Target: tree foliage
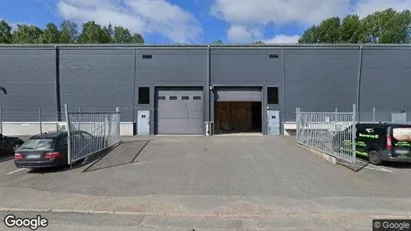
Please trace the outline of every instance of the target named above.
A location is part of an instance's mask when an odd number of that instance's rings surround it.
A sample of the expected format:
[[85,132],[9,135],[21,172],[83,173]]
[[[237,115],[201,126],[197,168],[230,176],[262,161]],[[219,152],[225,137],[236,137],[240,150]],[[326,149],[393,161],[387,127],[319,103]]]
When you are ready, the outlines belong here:
[[45,29],[44,30],[42,37],[42,42],[45,43],[59,43],[59,39],[60,33],[57,27],[57,26],[52,23],[48,23],[50,24],[47,24]]
[[11,31],[12,27],[4,20],[1,20],[0,23],[0,43],[11,43],[12,41],[12,36]]
[[94,21],[89,21],[83,24],[80,34],[76,23],[65,19],[58,28],[54,23],[49,23],[42,29],[33,25],[17,25],[17,29],[12,33],[12,27],[4,20],[0,20],[0,43],[16,43],[21,44],[28,43],[32,44],[41,43],[49,44],[64,43],[140,43],[138,44],[144,43],[144,39],[142,35],[138,33],[133,34],[126,28],[120,26],[106,25],[103,26],[98,24]]
[[342,19],[336,17],[332,17],[324,20],[318,25],[314,25],[305,31],[299,41],[299,43],[411,43],[411,14],[410,10],[398,12],[390,8],[383,11],[375,12],[361,19],[356,15],[349,15]]
[[78,31],[78,27],[76,23],[66,20],[65,20],[61,23],[60,27],[60,31],[59,42],[62,43],[74,43],[77,41]]
[[22,44],[20,43],[29,44],[33,44],[42,43],[42,39],[43,31],[39,28],[33,25],[17,25],[17,29],[12,35],[12,39],[13,43],[17,43]]

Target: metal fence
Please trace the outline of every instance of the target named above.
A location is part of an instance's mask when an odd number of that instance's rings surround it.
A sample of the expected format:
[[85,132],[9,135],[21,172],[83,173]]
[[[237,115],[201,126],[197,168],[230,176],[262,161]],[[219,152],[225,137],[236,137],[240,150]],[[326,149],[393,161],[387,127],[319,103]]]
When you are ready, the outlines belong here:
[[300,144],[335,157],[338,161],[342,161],[349,164],[355,164],[356,158],[355,154],[356,152],[355,139],[356,109],[354,104],[352,112],[338,112],[337,110],[334,112],[301,112],[299,107],[296,111],[297,126],[296,137],[296,142]]
[[372,109],[365,111],[359,111],[357,120],[361,122],[394,122],[411,124],[411,111],[404,110],[395,112],[377,108],[373,107]]
[[89,156],[114,146],[120,143],[120,109],[117,107],[115,112],[89,112],[83,111],[77,112],[69,110],[67,105],[65,105],[65,113],[68,135],[68,152],[69,154],[68,163],[71,164],[77,161],[82,160]]

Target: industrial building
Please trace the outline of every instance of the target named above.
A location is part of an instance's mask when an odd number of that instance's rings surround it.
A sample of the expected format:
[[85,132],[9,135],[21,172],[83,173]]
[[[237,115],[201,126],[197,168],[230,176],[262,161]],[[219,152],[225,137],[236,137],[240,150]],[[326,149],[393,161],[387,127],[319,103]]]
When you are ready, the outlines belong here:
[[351,111],[353,103],[358,106],[360,120],[368,120],[374,107],[380,111],[378,119],[389,119],[391,112],[411,111],[411,89],[411,46],[407,45],[257,45],[243,46],[235,45],[159,46],[109,45],[48,45],[32,46],[4,45],[0,48],[0,85],[7,89],[8,95],[0,95],[0,102],[3,122],[25,122],[38,120],[36,113],[39,107],[43,108],[42,121],[64,121],[64,104],[69,105],[69,110],[112,111],[119,106],[121,110],[122,134],[131,135],[179,134],[199,135],[244,132],[257,132],[268,135],[282,135],[295,121],[296,106],[306,111]]

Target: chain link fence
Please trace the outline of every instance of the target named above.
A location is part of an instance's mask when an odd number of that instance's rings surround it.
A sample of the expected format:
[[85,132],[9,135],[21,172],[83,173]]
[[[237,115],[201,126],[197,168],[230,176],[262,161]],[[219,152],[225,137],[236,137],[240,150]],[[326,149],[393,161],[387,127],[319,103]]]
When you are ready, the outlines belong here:
[[301,112],[300,108],[296,109],[297,128],[296,135],[296,142],[301,145],[311,148],[320,152],[325,153],[334,157],[339,161],[351,164],[355,164],[356,160],[355,134],[356,114],[355,104],[352,112],[338,112],[337,110],[334,112]]

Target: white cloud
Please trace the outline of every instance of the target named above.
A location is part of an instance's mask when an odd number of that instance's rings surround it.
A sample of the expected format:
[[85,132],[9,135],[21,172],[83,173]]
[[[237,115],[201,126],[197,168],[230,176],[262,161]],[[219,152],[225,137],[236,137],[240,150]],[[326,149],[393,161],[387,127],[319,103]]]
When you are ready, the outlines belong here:
[[298,41],[301,36],[299,35],[290,35],[279,34],[281,35],[276,35],[274,38],[266,40],[264,40],[264,43],[277,43],[281,44],[290,43],[298,43]]
[[60,0],[57,4],[57,8],[63,18],[72,20],[78,23],[83,23],[90,20],[93,20],[100,24],[105,25],[110,24],[123,26],[130,29],[130,31],[144,34],[149,33],[153,33],[160,34],[168,38],[174,42],[179,42],[183,43],[192,42],[198,39],[202,32],[200,25],[194,15],[190,12],[174,4],[169,3],[165,0],[158,0],[154,1],[148,0]]
[[364,17],[377,11],[379,11],[384,10],[388,8],[392,8],[397,11],[402,11],[407,9],[411,9],[411,0],[359,0],[357,4],[353,7],[353,12],[361,17]]
[[231,25],[227,32],[227,36],[230,41],[235,42],[241,43],[250,41],[251,40],[255,40],[261,37],[261,28],[253,26],[233,25]]
[[350,0],[329,0],[325,1],[321,0],[314,1],[302,0],[269,0],[251,1],[243,0],[239,1],[227,0],[215,0],[215,1],[210,10],[211,15],[224,20],[230,23],[241,23],[245,24],[254,23],[264,25],[270,22],[277,24],[281,24],[291,22],[295,22],[305,24],[310,24],[317,23],[328,17],[337,15],[343,15],[349,7]]
[[[250,25],[256,28],[260,28],[259,32],[254,31],[253,35],[248,36],[249,40],[261,39],[254,36],[258,35],[262,35],[262,28],[269,23],[282,26],[287,23],[296,23],[307,27],[313,24],[317,24],[327,18],[334,16],[343,16],[354,13],[362,17],[373,12],[386,9],[390,7],[398,11],[406,9],[411,9],[411,0],[359,0],[353,5],[350,0],[234,0],[215,0],[210,9],[210,15],[227,22],[231,25],[227,32],[229,39],[236,38],[247,38],[245,32]],[[272,39],[262,39],[265,41],[294,41],[298,40],[298,35],[290,36],[279,35]]]

